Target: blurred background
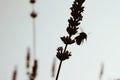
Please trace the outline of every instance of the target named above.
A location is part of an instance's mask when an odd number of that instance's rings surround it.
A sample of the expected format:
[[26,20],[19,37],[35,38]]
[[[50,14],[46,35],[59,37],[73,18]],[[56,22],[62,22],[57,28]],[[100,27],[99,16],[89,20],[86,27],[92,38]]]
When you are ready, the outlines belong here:
[[[111,80],[115,79],[120,78],[120,62],[119,64],[120,58],[120,35],[119,37],[120,31],[120,9],[119,11],[120,5],[120,0],[86,0],[84,4],[85,8],[85,10],[83,14],[83,20],[81,23],[80,27],[82,27],[83,31],[87,33],[88,35],[88,40],[79,46],[75,44],[67,48],[72,52],[72,57],[64,62],[63,63],[60,73],[59,80],[98,80],[100,71],[101,63],[104,63],[104,69],[103,80]],[[16,66],[17,66],[18,72],[17,80],[23,80],[27,79],[26,72],[26,60],[27,48],[29,47],[32,55],[33,57],[33,48],[32,44],[33,40],[32,33],[32,20],[30,16],[29,16],[32,10],[32,7],[28,0],[1,0],[0,5],[0,75],[0,80],[11,80],[12,78],[12,73],[15,67]],[[61,46],[65,46],[64,45],[60,39],[61,36],[67,35],[66,28],[68,24],[67,20],[68,20],[70,16],[70,12],[71,12],[69,8],[72,6],[73,0],[37,0],[36,4],[35,5],[35,9],[38,15],[36,19],[36,55],[39,62],[38,73],[36,80],[48,80],[52,79],[51,77],[51,73],[52,63],[55,56],[57,47]],[[59,59],[56,63],[56,72],[59,63]]]

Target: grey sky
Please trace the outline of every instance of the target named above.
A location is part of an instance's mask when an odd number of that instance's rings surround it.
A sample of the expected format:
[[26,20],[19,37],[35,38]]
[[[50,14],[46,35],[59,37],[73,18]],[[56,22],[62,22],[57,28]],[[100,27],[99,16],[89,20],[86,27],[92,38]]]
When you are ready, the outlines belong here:
[[[87,34],[88,32],[88,41],[84,43],[84,44],[80,46],[74,45],[68,47],[68,48],[72,53],[72,57],[68,60],[64,62],[63,63],[60,74],[59,79],[60,80],[98,80],[101,62],[104,62],[105,66],[105,72],[103,78],[105,80],[110,80],[114,78],[119,78],[120,76],[120,62],[119,64],[120,56],[120,35],[119,37],[120,31],[120,9],[119,11],[120,5],[120,0],[86,0],[85,5],[84,3],[85,9],[85,10],[83,14],[83,20],[81,25],[80,25]],[[29,0],[1,0],[0,5],[0,75],[0,80],[11,80],[12,72],[14,68],[15,65],[17,65],[19,74],[18,75],[18,80],[24,80],[26,79],[25,72],[25,59],[27,48],[28,47],[30,47],[32,53],[32,20],[29,16],[30,13],[32,9],[31,10],[31,6],[28,1]],[[60,37],[65,35],[67,34],[65,30],[68,24],[67,20],[69,19],[70,15],[70,8],[74,0],[37,0],[37,5],[36,3],[35,8],[38,14],[38,16],[36,20],[36,24],[37,42],[37,50],[36,48],[37,53],[37,57],[39,60],[39,71],[38,76],[36,80],[50,80],[51,78],[51,71],[52,61],[54,57],[56,54],[56,48],[59,46],[63,46],[65,45],[61,42]],[[57,59],[57,68],[58,66],[59,61]]]

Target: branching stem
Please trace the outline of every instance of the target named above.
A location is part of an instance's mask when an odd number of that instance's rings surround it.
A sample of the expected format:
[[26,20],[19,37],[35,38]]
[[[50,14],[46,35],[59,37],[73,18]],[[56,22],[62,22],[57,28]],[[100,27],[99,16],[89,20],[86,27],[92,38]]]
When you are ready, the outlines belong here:
[[[60,61],[57,73],[56,78],[56,80],[58,80],[59,75],[61,67],[63,61]],[[66,44],[64,49],[64,53],[66,50],[68,45]]]

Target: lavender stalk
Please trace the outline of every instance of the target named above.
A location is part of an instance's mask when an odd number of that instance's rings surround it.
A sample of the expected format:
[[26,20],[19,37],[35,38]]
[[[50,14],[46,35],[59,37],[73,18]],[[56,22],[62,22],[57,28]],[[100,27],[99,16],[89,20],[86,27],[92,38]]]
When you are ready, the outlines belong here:
[[78,33],[80,34],[72,39],[73,35],[75,36],[78,32],[79,27],[77,26],[80,25],[81,22],[79,21],[82,21],[83,16],[82,15],[83,10],[84,12],[84,7],[81,5],[83,4],[85,0],[75,0],[73,3],[71,9],[70,7],[71,11],[71,16],[69,20],[68,18],[68,27],[66,29],[67,33],[68,31],[68,36],[65,36],[61,37],[61,39],[65,45],[65,46],[64,50],[63,47],[59,47],[57,48],[57,52],[56,56],[60,61],[60,62],[57,73],[56,78],[56,80],[58,80],[59,75],[62,64],[62,62],[66,60],[67,58],[68,60],[71,55],[71,52],[67,50],[68,45],[70,45],[74,43],[77,43],[75,44],[80,45],[84,40],[85,38],[87,41],[87,34],[84,32]]

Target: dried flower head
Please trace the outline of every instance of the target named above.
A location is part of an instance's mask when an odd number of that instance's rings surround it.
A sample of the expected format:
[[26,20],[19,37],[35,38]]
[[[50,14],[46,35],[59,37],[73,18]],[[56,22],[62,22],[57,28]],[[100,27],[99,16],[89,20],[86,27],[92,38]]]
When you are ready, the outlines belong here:
[[83,17],[81,13],[84,11],[84,7],[82,7],[82,5],[85,0],[75,0],[71,8],[70,8],[72,12],[71,13],[72,16],[74,21],[76,21],[77,24],[80,20],[82,20],[82,16]]
[[37,1],[35,0],[30,0],[30,3],[33,4]]
[[37,17],[37,13],[35,11],[31,11],[33,12],[29,15],[33,18],[36,18]]
[[81,23],[77,20],[74,20],[71,16],[69,20],[68,19],[69,25],[70,26],[75,27],[79,25]]
[[84,7],[82,5],[85,0],[75,0],[74,3],[73,2],[71,9],[70,7],[71,11],[71,16],[69,20],[68,18],[68,22],[69,24],[66,30],[71,38],[72,35],[74,35],[79,31],[76,31],[80,28],[76,26],[80,25],[80,20],[81,22],[83,17],[82,14],[83,10],[84,12]]
[[60,47],[59,46],[57,50],[57,53],[56,57],[61,61],[63,61],[70,58],[68,57],[71,56],[71,52],[67,51],[64,51],[63,53],[63,49]]
[[62,53],[63,53],[63,47],[58,47],[57,50],[57,52]]
[[77,33],[77,29],[79,28],[75,27],[67,27],[67,29],[66,29],[69,35],[71,36],[76,34]]
[[75,41],[70,38],[71,37],[65,36],[67,37],[63,36],[65,37],[61,37],[61,39],[64,43],[65,44],[73,44]]

